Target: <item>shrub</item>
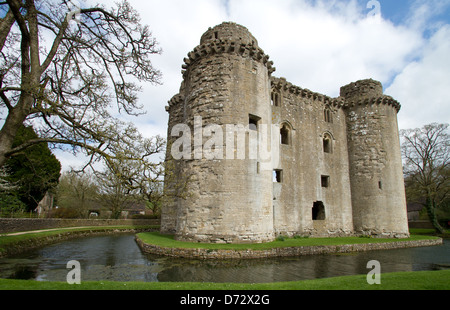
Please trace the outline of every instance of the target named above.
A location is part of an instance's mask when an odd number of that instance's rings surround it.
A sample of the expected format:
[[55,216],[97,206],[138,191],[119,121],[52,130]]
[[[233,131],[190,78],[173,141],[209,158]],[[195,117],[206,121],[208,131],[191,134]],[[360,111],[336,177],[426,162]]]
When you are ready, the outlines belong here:
[[147,215],[137,214],[132,216],[132,219],[159,219],[160,217],[160,215]]
[[277,237],[276,240],[277,241],[281,241],[284,242],[287,238],[288,240],[288,237],[281,235]]

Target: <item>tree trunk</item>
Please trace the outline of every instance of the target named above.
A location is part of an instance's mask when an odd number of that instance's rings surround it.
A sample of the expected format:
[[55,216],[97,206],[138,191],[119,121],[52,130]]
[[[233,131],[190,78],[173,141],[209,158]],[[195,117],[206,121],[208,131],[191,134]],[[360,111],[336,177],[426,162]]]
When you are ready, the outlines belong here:
[[444,230],[442,226],[440,225],[435,212],[435,206],[432,200],[433,199],[427,198],[426,205],[427,213],[430,221],[437,233],[438,232],[440,234],[444,234]]
[[0,167],[3,167],[10,155],[14,141],[18,131],[23,124],[30,111],[33,102],[33,98],[29,95],[22,93],[21,97],[16,107],[11,110],[8,115],[3,126],[0,131]]

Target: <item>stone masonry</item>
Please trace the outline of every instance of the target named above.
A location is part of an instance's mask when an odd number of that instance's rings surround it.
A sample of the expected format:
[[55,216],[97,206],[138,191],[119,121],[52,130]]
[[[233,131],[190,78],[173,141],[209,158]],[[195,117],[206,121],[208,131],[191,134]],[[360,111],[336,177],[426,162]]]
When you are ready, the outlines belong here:
[[[200,44],[184,59],[182,84],[179,93],[170,100],[167,109],[169,117],[167,162],[171,164],[175,178],[166,178],[165,190],[170,198],[162,211],[161,233],[174,234],[178,240],[205,242],[232,243],[263,242],[271,241],[279,235],[324,236],[369,235],[400,238],[409,236],[397,117],[401,105],[396,100],[383,94],[382,84],[373,80],[364,80],[342,87],[340,97],[333,98],[293,85],[284,79],[274,77],[274,64],[259,46],[257,41],[245,27],[234,23],[224,23],[208,30],[202,37]],[[181,133],[173,131],[181,123],[190,129],[182,141],[192,141],[180,148]],[[174,150],[181,151],[187,156],[174,159]],[[243,135],[237,128],[246,128]],[[204,150],[213,150],[213,156]]]

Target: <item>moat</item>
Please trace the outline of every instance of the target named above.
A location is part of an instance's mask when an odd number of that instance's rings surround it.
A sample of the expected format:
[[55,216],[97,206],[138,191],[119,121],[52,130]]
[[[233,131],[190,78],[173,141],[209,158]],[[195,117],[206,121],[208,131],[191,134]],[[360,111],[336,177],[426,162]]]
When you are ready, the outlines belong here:
[[211,282],[264,283],[313,279],[369,273],[366,264],[371,260],[377,260],[381,263],[382,273],[402,271],[415,271],[445,269],[450,267],[450,240],[444,240],[443,246],[377,251],[340,255],[322,255],[272,259],[220,261],[205,261],[170,258],[144,254],[137,245],[133,234],[80,238],[51,245],[16,256],[0,259],[0,278],[22,279],[44,281],[66,281],[68,270],[65,265],[72,260],[80,261],[82,270],[82,281],[132,281],[155,282]]

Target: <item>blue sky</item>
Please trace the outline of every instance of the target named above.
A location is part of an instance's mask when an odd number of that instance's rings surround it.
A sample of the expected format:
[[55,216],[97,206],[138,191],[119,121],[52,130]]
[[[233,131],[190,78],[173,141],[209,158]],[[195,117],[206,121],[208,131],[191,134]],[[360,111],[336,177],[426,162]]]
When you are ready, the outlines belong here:
[[[382,17],[368,17],[367,5],[370,0],[163,0],[129,0],[133,7],[141,13],[142,23],[148,25],[164,51],[162,55],[152,58],[153,64],[163,72],[163,86],[142,85],[143,89],[140,99],[148,113],[138,118],[129,118],[145,136],[166,135],[168,116],[164,108],[170,98],[178,92],[182,80],[181,69],[184,57],[199,44],[201,35],[209,28],[226,21],[236,22],[248,28],[257,39],[261,48],[270,55],[277,69],[274,76],[287,78],[293,84],[334,97],[339,96],[340,87],[356,80],[370,78],[381,81],[387,94],[401,102],[402,108],[398,116],[400,129],[415,128],[433,122],[450,123],[450,0],[378,0]],[[82,158],[58,154],[65,167],[78,165]],[[116,0],[103,0],[101,4],[112,5]],[[79,2],[84,6],[95,1],[87,0]]]

